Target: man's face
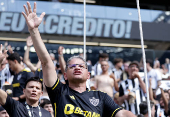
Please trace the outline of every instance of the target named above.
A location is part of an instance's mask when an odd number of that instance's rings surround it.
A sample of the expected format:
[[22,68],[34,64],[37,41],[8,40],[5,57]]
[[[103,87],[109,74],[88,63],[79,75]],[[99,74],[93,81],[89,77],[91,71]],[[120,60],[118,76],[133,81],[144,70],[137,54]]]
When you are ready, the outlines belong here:
[[101,64],[102,71],[104,72],[108,71],[109,67],[108,62],[106,61],[102,61]]
[[43,94],[42,89],[42,84],[40,82],[36,81],[31,81],[27,83],[26,87],[23,91],[26,96],[26,100],[27,99],[34,101],[38,101],[41,95]]
[[120,62],[116,64],[118,65],[117,66],[120,68],[122,67],[123,63],[124,62]]
[[8,112],[7,114],[6,110],[2,110],[4,111],[0,111],[0,117],[9,117]]
[[15,72],[17,66],[16,61],[17,60],[14,61],[8,60],[9,66],[11,70]]
[[50,113],[54,113],[53,112],[52,104],[45,104],[44,107],[44,109],[50,112]]
[[130,77],[133,73],[134,72],[139,72],[139,70],[136,64],[133,64],[129,66],[128,71]]
[[68,68],[67,66],[67,70],[64,74],[65,79],[69,81],[70,82],[86,82],[86,80],[90,78],[90,73],[88,72],[87,67],[83,60],[82,60],[78,58],[76,58],[72,59],[69,63]]
[[128,71],[129,64],[128,63],[124,63],[124,69],[127,73]]

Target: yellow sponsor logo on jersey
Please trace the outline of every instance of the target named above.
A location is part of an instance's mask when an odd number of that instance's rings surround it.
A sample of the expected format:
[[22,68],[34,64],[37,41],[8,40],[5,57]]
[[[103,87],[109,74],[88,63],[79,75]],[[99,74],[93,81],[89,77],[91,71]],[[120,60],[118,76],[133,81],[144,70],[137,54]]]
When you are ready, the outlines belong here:
[[74,105],[70,104],[66,104],[65,106],[64,113],[67,115],[74,114],[72,113],[77,114],[84,115],[86,117],[100,117],[100,114],[99,114],[95,112],[88,111],[84,111],[79,107],[75,107]]
[[73,96],[71,96],[69,97],[75,100],[75,97]]
[[15,83],[11,85],[13,85],[13,87],[19,87],[20,85],[20,83]]

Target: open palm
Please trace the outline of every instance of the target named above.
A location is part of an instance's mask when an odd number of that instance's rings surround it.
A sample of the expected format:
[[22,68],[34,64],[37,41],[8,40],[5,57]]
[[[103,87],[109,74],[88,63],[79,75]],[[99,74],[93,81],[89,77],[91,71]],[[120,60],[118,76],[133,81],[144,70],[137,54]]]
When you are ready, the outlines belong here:
[[37,17],[36,10],[36,1],[34,4],[33,13],[31,7],[31,6],[29,2],[27,2],[28,8],[28,10],[25,4],[24,6],[25,12],[26,13],[22,12],[22,13],[26,20],[26,22],[29,30],[30,29],[38,28],[39,24],[40,25],[45,14],[45,12],[44,12],[39,16],[41,17]]

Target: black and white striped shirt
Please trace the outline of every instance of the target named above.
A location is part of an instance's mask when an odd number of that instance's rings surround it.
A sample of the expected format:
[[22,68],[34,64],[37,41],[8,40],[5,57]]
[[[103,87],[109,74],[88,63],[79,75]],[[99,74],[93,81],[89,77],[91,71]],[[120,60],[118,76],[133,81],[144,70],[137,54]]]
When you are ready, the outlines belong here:
[[167,117],[165,113],[165,110],[159,106],[161,105],[159,104],[158,104],[154,107],[156,107],[155,110],[155,117]]
[[123,81],[120,83],[119,92],[119,97],[122,97],[120,96],[126,95],[130,92],[134,92],[136,96],[135,103],[131,104],[129,104],[129,103],[126,99],[124,102],[125,109],[128,110],[137,115],[137,114],[141,114],[138,112],[140,112],[139,108],[139,104],[143,101],[147,100],[146,99],[142,90],[139,83],[138,78],[134,78],[136,79],[127,79]]
[[7,63],[4,69],[0,71],[0,88],[2,89],[3,86],[5,82],[7,82],[11,84],[13,80],[13,76],[12,78],[11,73],[9,69],[9,65]]

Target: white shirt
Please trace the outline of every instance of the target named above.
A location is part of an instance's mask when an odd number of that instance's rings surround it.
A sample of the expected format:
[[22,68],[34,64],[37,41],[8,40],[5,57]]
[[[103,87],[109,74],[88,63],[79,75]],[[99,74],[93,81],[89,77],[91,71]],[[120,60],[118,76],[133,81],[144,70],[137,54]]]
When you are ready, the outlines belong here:
[[156,83],[161,80],[162,80],[161,73],[157,70],[153,69],[147,73],[148,81],[149,83],[149,79],[152,78],[152,89],[156,89],[158,84]]

